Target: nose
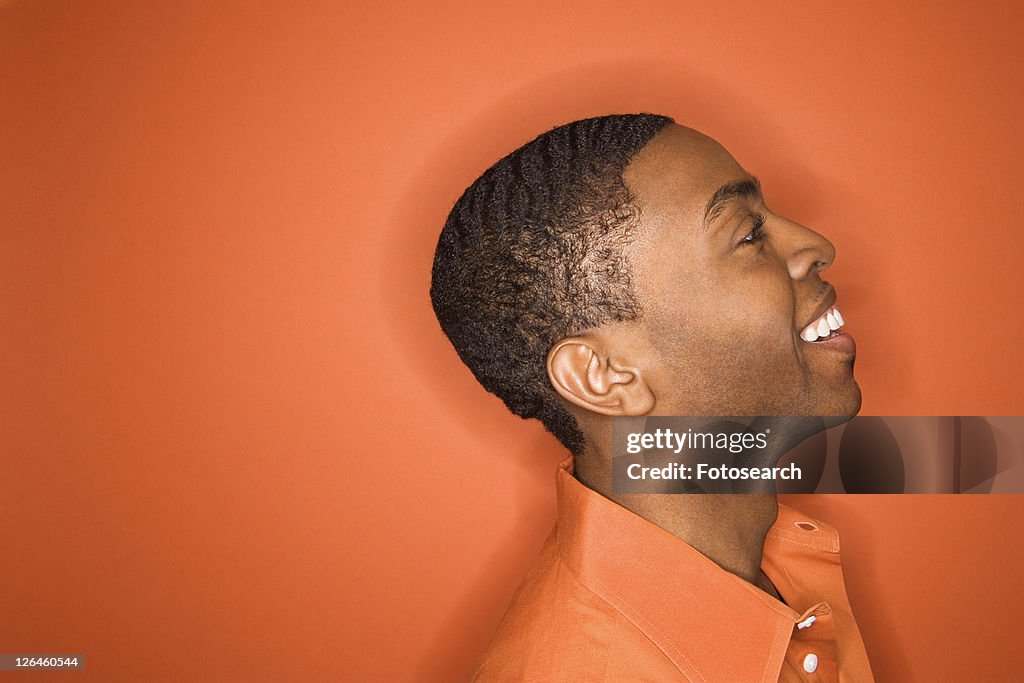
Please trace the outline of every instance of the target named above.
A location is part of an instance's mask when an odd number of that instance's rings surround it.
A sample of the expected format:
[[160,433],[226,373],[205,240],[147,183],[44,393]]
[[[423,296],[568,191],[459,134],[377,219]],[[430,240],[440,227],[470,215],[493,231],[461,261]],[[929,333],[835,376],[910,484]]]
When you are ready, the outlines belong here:
[[791,277],[795,280],[801,280],[825,270],[830,267],[835,258],[835,249],[831,242],[823,236],[811,229],[793,222],[786,221],[787,227],[784,243],[787,266]]

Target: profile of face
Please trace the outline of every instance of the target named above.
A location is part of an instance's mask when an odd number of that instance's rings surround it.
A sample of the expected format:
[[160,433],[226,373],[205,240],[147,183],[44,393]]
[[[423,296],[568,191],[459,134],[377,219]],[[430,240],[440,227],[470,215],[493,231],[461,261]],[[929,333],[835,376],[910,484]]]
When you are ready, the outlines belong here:
[[662,130],[631,160],[622,177],[641,210],[631,242],[625,247],[632,287],[642,313],[638,320],[604,326],[556,344],[548,358],[548,372],[556,389],[569,402],[592,413],[611,415],[793,415],[852,416],[860,409],[860,390],[853,376],[855,343],[841,328],[842,316],[835,312],[836,292],[821,276],[835,258],[834,246],[818,233],[769,211],[756,181],[717,141],[675,123]]

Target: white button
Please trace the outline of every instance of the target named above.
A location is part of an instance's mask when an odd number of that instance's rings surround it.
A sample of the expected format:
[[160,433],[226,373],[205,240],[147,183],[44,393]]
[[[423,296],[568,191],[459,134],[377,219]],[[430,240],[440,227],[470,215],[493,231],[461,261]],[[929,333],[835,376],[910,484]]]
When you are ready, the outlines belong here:
[[818,664],[818,659],[817,655],[811,653],[805,656],[803,663],[803,667],[805,671],[809,673],[813,673],[816,671]]
[[816,621],[816,617],[812,615],[805,620],[797,624],[797,628],[801,630],[809,627]]

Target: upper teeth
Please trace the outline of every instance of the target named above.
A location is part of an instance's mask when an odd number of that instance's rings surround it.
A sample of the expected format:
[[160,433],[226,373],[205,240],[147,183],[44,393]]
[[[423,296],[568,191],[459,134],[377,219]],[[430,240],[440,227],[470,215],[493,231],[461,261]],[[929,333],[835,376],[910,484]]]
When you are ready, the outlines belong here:
[[821,317],[814,321],[801,332],[801,338],[808,342],[813,342],[820,338],[827,337],[831,332],[839,329],[844,325],[844,321],[838,309],[833,306],[824,313]]

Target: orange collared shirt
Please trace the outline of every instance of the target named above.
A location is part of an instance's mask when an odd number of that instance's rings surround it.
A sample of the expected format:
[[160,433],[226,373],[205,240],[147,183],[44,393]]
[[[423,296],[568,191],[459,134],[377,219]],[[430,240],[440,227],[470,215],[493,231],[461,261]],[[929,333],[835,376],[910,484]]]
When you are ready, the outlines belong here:
[[675,536],[582,485],[572,475],[572,458],[562,462],[557,474],[558,520],[536,563],[518,590],[476,672],[475,681],[687,681],[699,683],[756,683],[780,681],[873,682],[869,663],[845,590],[840,563],[838,533],[832,528],[780,504],[778,519],[767,535],[761,567],[784,599],[783,603],[725,570]]

